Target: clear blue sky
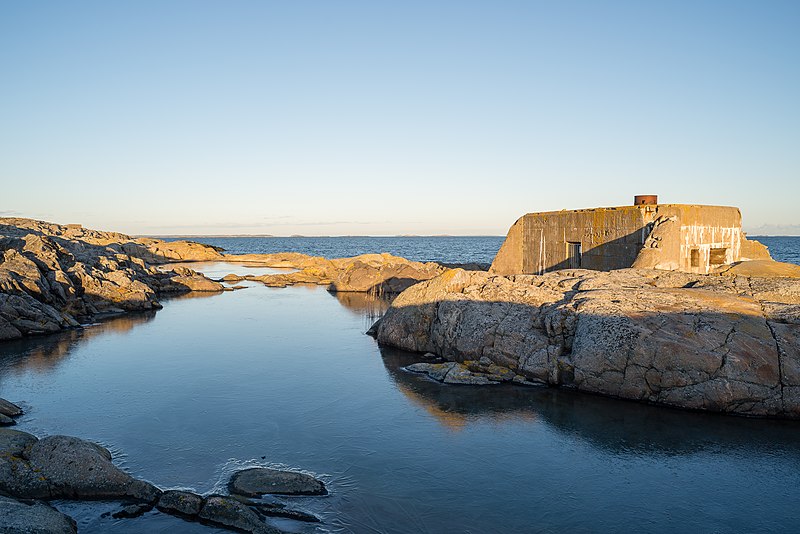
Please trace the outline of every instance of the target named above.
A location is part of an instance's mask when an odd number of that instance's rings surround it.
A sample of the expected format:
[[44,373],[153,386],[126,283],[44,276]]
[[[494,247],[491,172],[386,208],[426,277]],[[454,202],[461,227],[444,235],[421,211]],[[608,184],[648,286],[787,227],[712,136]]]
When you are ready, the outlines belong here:
[[746,227],[800,224],[800,1],[565,2],[195,1],[0,2],[0,213],[137,233],[396,234],[503,234],[519,215],[533,211],[629,204],[634,194],[658,194],[662,202],[734,205],[741,206]]

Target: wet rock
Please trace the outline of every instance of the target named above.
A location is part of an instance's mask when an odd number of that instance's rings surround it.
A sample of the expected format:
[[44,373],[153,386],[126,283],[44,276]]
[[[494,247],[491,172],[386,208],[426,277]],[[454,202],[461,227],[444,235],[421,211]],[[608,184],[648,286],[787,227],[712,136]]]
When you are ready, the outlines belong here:
[[406,367],[408,371],[425,374],[431,378],[438,381],[449,384],[476,385],[483,385],[496,384],[500,382],[489,379],[485,374],[473,372],[463,365],[455,362],[437,363],[430,363],[423,362],[410,365]]
[[15,422],[12,418],[0,413],[0,426],[8,426],[13,425],[16,423]]
[[15,417],[23,414],[22,409],[18,406],[0,397],[0,414],[5,415],[9,417]]
[[320,522],[319,518],[309,513],[287,508],[283,504],[273,503],[261,503],[253,501],[244,502],[252,509],[261,516],[266,517],[281,517],[306,522]]
[[208,497],[199,513],[200,519],[211,524],[245,532],[261,534],[280,534],[280,530],[265,524],[257,513],[246,505],[233,498],[219,495],[213,495]]
[[153,504],[132,504],[124,507],[120,510],[112,514],[112,517],[116,519],[127,518],[134,518],[139,517],[153,509]]
[[[34,499],[131,499],[148,502],[154,501],[161,492],[151,484],[135,479],[115,466],[111,461],[111,455],[108,450],[98,445],[78,438],[66,436],[51,436],[38,440],[26,433],[16,433],[0,438],[0,445],[5,446],[6,452],[0,456],[0,492],[19,498]],[[14,432],[5,429],[5,433]]]
[[74,534],[78,531],[74,520],[50,506],[40,502],[25,504],[9,498],[0,496],[0,532],[7,534]]
[[297,472],[264,468],[250,468],[235,473],[229,483],[229,489],[232,493],[252,497],[256,497],[266,494],[299,495],[326,495],[327,491],[323,482],[309,475]]
[[156,506],[161,512],[190,517],[197,516],[202,508],[203,500],[201,496],[191,492],[176,490],[166,490],[160,497]]

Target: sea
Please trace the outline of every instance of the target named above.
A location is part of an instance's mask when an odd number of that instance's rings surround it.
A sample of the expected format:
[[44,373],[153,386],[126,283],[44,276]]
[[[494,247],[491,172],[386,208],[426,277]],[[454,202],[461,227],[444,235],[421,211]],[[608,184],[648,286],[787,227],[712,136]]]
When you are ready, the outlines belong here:
[[[351,257],[362,254],[386,252],[412,260],[424,262],[433,261],[445,263],[491,263],[504,240],[505,236],[404,236],[382,237],[357,236],[323,237],[194,237],[178,237],[166,238],[167,241],[186,239],[223,248],[227,253],[236,254],[294,252],[329,258]],[[749,237],[767,245],[774,259],[778,261],[800,264],[800,237],[753,236]]]
[[[322,497],[274,497],[268,499],[318,516],[320,523],[301,523],[288,519],[269,519],[275,527],[294,533],[438,533],[617,532],[800,532],[800,421],[765,420],[685,411],[557,389],[506,384],[488,387],[445,385],[405,370],[419,355],[380,346],[364,332],[385,308],[385,302],[360,294],[332,294],[317,286],[270,288],[245,280],[245,289],[214,294],[192,294],[162,301],[162,310],[124,316],[81,329],[0,344],[0,396],[21,404],[25,411],[15,428],[38,435],[67,434],[93,440],[110,449],[118,466],[165,489],[188,489],[205,495],[227,491],[228,478],[236,471],[251,466],[277,467],[310,473],[324,480],[330,493]],[[433,237],[349,238],[193,238],[237,253],[295,251],[332,257],[387,251],[421,261],[489,262],[503,239],[498,237]],[[169,516],[155,509],[136,519],[114,519],[121,503],[55,501],[55,506],[76,519],[81,533],[223,533],[219,529]],[[800,238],[762,238],[779,260],[799,262]],[[217,262],[190,264],[209,275],[267,273],[267,269]]]

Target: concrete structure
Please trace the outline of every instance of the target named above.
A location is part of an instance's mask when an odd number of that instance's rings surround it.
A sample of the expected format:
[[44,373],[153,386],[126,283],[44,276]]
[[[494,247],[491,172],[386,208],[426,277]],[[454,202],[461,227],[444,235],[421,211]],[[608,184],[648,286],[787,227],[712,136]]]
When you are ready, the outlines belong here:
[[634,206],[573,210],[527,214],[517,220],[510,230],[489,271],[499,274],[535,274],[567,268],[584,268],[604,271],[630,267],[664,269],[706,274],[722,266],[745,260],[770,259],[767,248],[756,241],[748,241],[741,230],[741,215],[738,208],[732,207],[668,204],[658,204],[656,195],[636,196]]

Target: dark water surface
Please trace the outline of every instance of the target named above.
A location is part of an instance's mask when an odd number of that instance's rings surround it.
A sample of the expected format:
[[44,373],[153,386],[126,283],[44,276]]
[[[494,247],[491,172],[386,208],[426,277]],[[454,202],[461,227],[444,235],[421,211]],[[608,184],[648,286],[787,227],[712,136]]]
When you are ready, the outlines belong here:
[[[317,287],[268,288],[258,285],[240,291],[169,300],[162,311],[119,319],[79,331],[0,345],[0,396],[22,402],[27,411],[16,427],[39,435],[65,433],[95,440],[109,447],[122,467],[165,488],[190,488],[203,493],[221,491],[233,471],[247,465],[285,466],[322,476],[331,491],[329,496],[286,498],[282,501],[320,515],[322,524],[275,523],[300,532],[480,533],[589,531],[602,532],[792,532],[800,529],[800,424],[684,412],[546,388],[449,386],[401,370],[417,358],[401,351],[382,350],[363,332],[383,306],[360,295],[334,296]],[[100,518],[101,512],[118,510],[119,505],[59,503],[60,508],[78,517],[82,532],[215,532],[154,511],[138,519]]]

